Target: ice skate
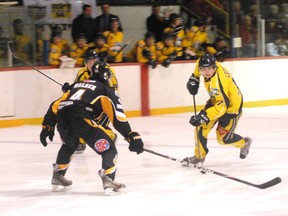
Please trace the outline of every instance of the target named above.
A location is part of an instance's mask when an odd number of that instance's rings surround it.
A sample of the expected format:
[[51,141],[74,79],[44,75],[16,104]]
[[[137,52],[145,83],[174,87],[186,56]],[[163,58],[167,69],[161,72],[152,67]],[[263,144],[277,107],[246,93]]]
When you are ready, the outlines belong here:
[[195,167],[202,167],[205,160],[205,158],[202,158],[200,159],[195,156],[191,157],[187,157],[185,158],[181,161],[182,165],[182,166],[187,167],[189,167],[193,165]]
[[119,183],[116,182],[112,180],[107,176],[105,175],[105,171],[104,169],[100,169],[98,173],[101,178],[103,183],[103,187],[105,191],[106,195],[114,195],[126,193],[127,191],[125,184]]
[[75,154],[81,154],[85,151],[86,147],[86,144],[83,144],[79,143],[75,152]]
[[249,137],[244,137],[245,142],[245,146],[244,147],[240,149],[240,157],[241,159],[245,159],[247,156],[249,152],[250,147],[252,142],[252,139]]
[[57,164],[53,164],[53,175],[51,183],[52,183],[52,192],[54,192],[65,191],[70,190],[70,186],[72,185],[72,181],[71,180],[67,180],[63,175],[58,172],[57,171]]

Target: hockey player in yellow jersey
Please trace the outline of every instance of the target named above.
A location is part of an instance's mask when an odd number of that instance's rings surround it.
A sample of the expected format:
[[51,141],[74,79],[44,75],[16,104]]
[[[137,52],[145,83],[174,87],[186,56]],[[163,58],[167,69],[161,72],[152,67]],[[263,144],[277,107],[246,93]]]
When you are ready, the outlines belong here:
[[103,32],[103,35],[106,37],[106,41],[109,47],[109,57],[108,62],[113,63],[122,62],[123,58],[123,49],[122,51],[123,41],[124,36],[123,33],[119,29],[120,26],[118,20],[117,21],[116,19],[112,21],[111,25],[111,29],[112,30]]
[[80,67],[84,66],[84,54],[88,48],[88,46],[85,34],[82,33],[76,36],[76,42],[71,44],[70,49],[70,57],[76,60],[76,66],[80,66]]
[[89,49],[91,49],[97,52],[98,56],[99,56],[99,60],[102,61],[107,62],[109,56],[108,51],[109,53],[109,47],[107,43],[106,44],[106,39],[102,33],[98,33],[95,37],[94,42],[90,43],[89,45]]
[[59,27],[55,27],[52,31],[51,35],[51,39],[49,57],[49,65],[56,66],[60,66],[61,62],[60,57],[63,56],[67,56],[69,53],[69,45],[67,40],[62,38],[62,31]]
[[177,53],[176,55],[176,59],[182,59],[183,53],[183,41],[185,37],[185,32],[183,28],[182,19],[182,18],[179,14],[173,13],[169,15],[169,27],[165,28],[163,32],[164,33],[169,33],[173,35],[174,37],[174,43],[175,49]]
[[205,20],[200,19],[195,22],[195,25],[190,28],[188,32],[187,30],[186,36],[183,43],[184,43],[184,47],[187,47],[187,49],[186,53],[192,57],[191,59],[197,58],[195,59],[197,59],[201,57],[205,52],[204,48],[201,45],[204,43],[209,43],[209,40],[207,30],[207,24]]
[[234,80],[230,72],[220,64],[212,54],[204,54],[201,58],[197,60],[194,72],[187,82],[187,89],[193,96],[197,94],[199,86],[199,81],[201,74],[204,78],[204,83],[207,91],[210,97],[207,102],[203,110],[200,111],[197,116],[192,116],[189,123],[196,127],[194,132],[195,140],[195,147],[194,156],[183,159],[183,165],[188,166],[192,164],[200,166],[203,164],[208,153],[207,138],[210,131],[216,123],[218,123],[216,131],[217,139],[218,143],[227,146],[233,146],[240,149],[240,158],[244,159],[247,157],[252,140],[248,137],[243,137],[235,133],[236,126],[242,113],[243,98],[240,90]]
[[162,37],[162,41],[160,41],[156,43],[156,50],[157,60],[161,65],[165,67],[169,67],[169,66],[172,62],[177,56],[177,50],[175,46],[174,45],[174,38],[172,34],[168,33],[164,33]]
[[153,69],[156,68],[157,64],[156,59],[156,53],[155,38],[154,33],[150,32],[146,32],[144,40],[139,40],[131,50],[126,54],[127,56],[127,60],[130,61],[135,61],[143,63],[146,63],[152,67]]
[[[81,68],[78,72],[74,82],[78,82],[83,81],[87,79],[90,79],[92,75],[92,67],[94,63],[99,61],[99,57],[97,53],[93,49],[89,48],[85,53],[84,57],[85,61],[85,67]],[[109,131],[109,134],[110,138],[116,142],[117,135],[116,137],[116,135],[108,126],[110,122],[106,114],[104,113],[97,119],[94,120],[100,125],[107,129],[107,134]],[[118,90],[118,81],[117,81],[114,69],[110,68],[110,65],[109,67],[111,74],[110,79],[107,81],[109,86],[115,89],[116,90]],[[80,138],[79,144],[77,148],[75,154],[79,154],[83,153],[86,148],[86,143],[81,139]],[[65,89],[64,92],[66,91]]]

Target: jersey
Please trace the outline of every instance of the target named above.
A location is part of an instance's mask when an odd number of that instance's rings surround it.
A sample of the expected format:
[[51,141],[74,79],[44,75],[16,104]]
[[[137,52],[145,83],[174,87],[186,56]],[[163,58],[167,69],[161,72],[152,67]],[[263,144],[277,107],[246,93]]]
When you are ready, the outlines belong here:
[[31,41],[29,36],[24,34],[22,35],[16,35],[16,33],[13,37],[13,39],[15,46],[16,50],[16,54],[23,60],[25,61],[29,61],[32,53],[31,46]]
[[177,57],[179,57],[183,55],[183,41],[185,37],[185,31],[182,29],[179,31],[175,33],[175,28],[170,27],[166,27],[168,28],[165,28],[163,32],[166,33],[170,33],[174,35],[174,43],[175,49],[177,53]]
[[154,44],[151,46],[147,46],[145,40],[139,40],[132,49],[127,54],[128,59],[132,61],[138,61],[136,62],[146,63],[150,61],[151,60],[156,60],[156,47]]
[[200,29],[198,27],[194,26],[190,29],[191,30],[187,32],[184,44],[185,48],[186,47],[193,52],[196,53],[196,56],[199,57],[203,55],[204,53],[204,49],[201,48],[201,44],[205,43],[209,43],[208,35],[206,31],[200,31]]
[[125,114],[119,97],[114,89],[103,83],[99,81],[91,80],[85,80],[82,82],[76,82],[71,86],[71,90],[64,94],[59,99],[52,103],[47,112],[43,121],[43,125],[55,126],[56,122],[56,116],[64,110],[69,110],[69,116],[72,118],[83,118],[86,123],[94,127],[98,125],[94,120],[95,119],[100,118],[103,112],[108,115],[109,119],[112,123],[114,127],[122,136],[126,138],[131,131],[130,123],[129,124]]
[[120,31],[119,31],[116,33],[114,33],[110,31],[106,31],[102,34],[106,37],[107,44],[109,48],[109,56],[116,59],[113,60],[113,62],[122,62],[123,58],[123,51],[119,52],[121,49],[123,45],[123,40],[124,36],[122,32]]
[[[243,99],[242,94],[240,90],[234,80],[231,74],[227,69],[220,65],[220,63],[216,62],[216,71],[214,75],[209,79],[204,78],[205,84],[206,89],[210,97],[206,105],[205,110],[209,119],[214,120],[218,119],[226,113],[229,114],[233,114],[237,115],[241,113],[243,103]],[[200,77],[199,64],[199,59],[196,62],[196,67],[193,73],[195,77]]]
[[72,43],[74,44],[71,44],[70,49],[70,57],[76,60],[76,64],[79,66],[83,66],[84,64],[84,55],[87,49],[88,49],[88,45],[87,44],[82,47],[79,47],[76,43]]
[[157,60],[159,63],[163,63],[167,58],[170,58],[168,57],[178,51],[177,50],[173,44],[169,46],[165,46],[165,44],[161,41],[160,41],[156,43],[156,48]]
[[49,65],[58,66],[61,64],[60,57],[68,54],[69,46],[68,41],[65,39],[61,39],[61,42],[58,44],[52,43],[50,44],[49,61]]

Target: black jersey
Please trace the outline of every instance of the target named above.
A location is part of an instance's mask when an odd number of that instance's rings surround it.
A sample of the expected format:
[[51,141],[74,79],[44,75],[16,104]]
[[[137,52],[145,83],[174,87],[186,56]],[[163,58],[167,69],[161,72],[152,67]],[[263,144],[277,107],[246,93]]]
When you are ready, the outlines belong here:
[[54,122],[48,119],[56,118],[57,115],[61,115],[61,113],[68,110],[70,118],[83,118],[95,124],[94,120],[101,117],[103,112],[107,114],[115,129],[126,138],[131,131],[131,129],[125,114],[119,97],[117,91],[105,84],[99,81],[91,80],[85,80],[81,82],[77,82],[73,84],[70,91],[66,93],[59,99],[51,104],[47,113],[44,118],[44,122],[52,122]]

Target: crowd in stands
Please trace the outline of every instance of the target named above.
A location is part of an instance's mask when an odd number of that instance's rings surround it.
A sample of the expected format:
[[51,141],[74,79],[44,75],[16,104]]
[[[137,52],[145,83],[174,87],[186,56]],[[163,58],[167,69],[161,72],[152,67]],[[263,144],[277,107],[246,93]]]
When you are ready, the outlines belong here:
[[[123,40],[125,32],[122,27],[119,16],[110,13],[110,8],[109,4],[105,4],[101,5],[102,14],[93,19],[92,15],[92,7],[87,4],[83,6],[81,14],[73,20],[71,32],[73,40],[73,44],[69,44],[62,34],[63,30],[61,25],[52,26],[49,48],[48,64],[54,66],[61,67],[69,65],[76,66],[83,66],[84,62],[83,55],[88,50],[93,50],[97,52],[101,60],[109,63],[132,62],[137,62],[146,63],[155,69],[159,63],[166,68],[174,61],[181,60],[197,59],[206,52],[214,54],[219,61],[224,61],[225,58],[230,57],[229,39],[219,35],[215,37],[215,41],[209,41],[209,37],[207,31],[207,26],[212,25],[217,25],[215,16],[210,4],[208,4],[203,0],[191,0],[186,2],[187,7],[194,11],[199,13],[199,18],[190,26],[186,26],[182,17],[178,14],[173,12],[166,17],[160,16],[161,6],[157,5],[152,6],[152,13],[146,20],[147,33],[138,39],[131,50],[125,50],[127,44],[124,44]],[[234,37],[241,37],[242,42],[241,57],[257,57],[257,42],[259,41],[258,26],[259,18],[265,19],[265,50],[267,56],[279,56],[288,54],[288,3],[281,1],[266,0],[262,6],[260,14],[259,0],[254,0],[248,3],[242,0],[235,0],[231,6],[227,0],[210,0],[214,5],[224,11],[229,11],[230,7],[233,9],[233,27],[231,33]],[[18,56],[25,61],[30,61],[29,56],[31,56],[31,39],[23,33],[24,23],[20,18],[13,21],[14,34],[13,39]],[[41,35],[43,31],[43,26],[37,24],[35,28],[36,50],[36,62],[40,64],[44,62],[43,51],[43,39]],[[17,60],[14,60],[14,65],[18,64]]]

